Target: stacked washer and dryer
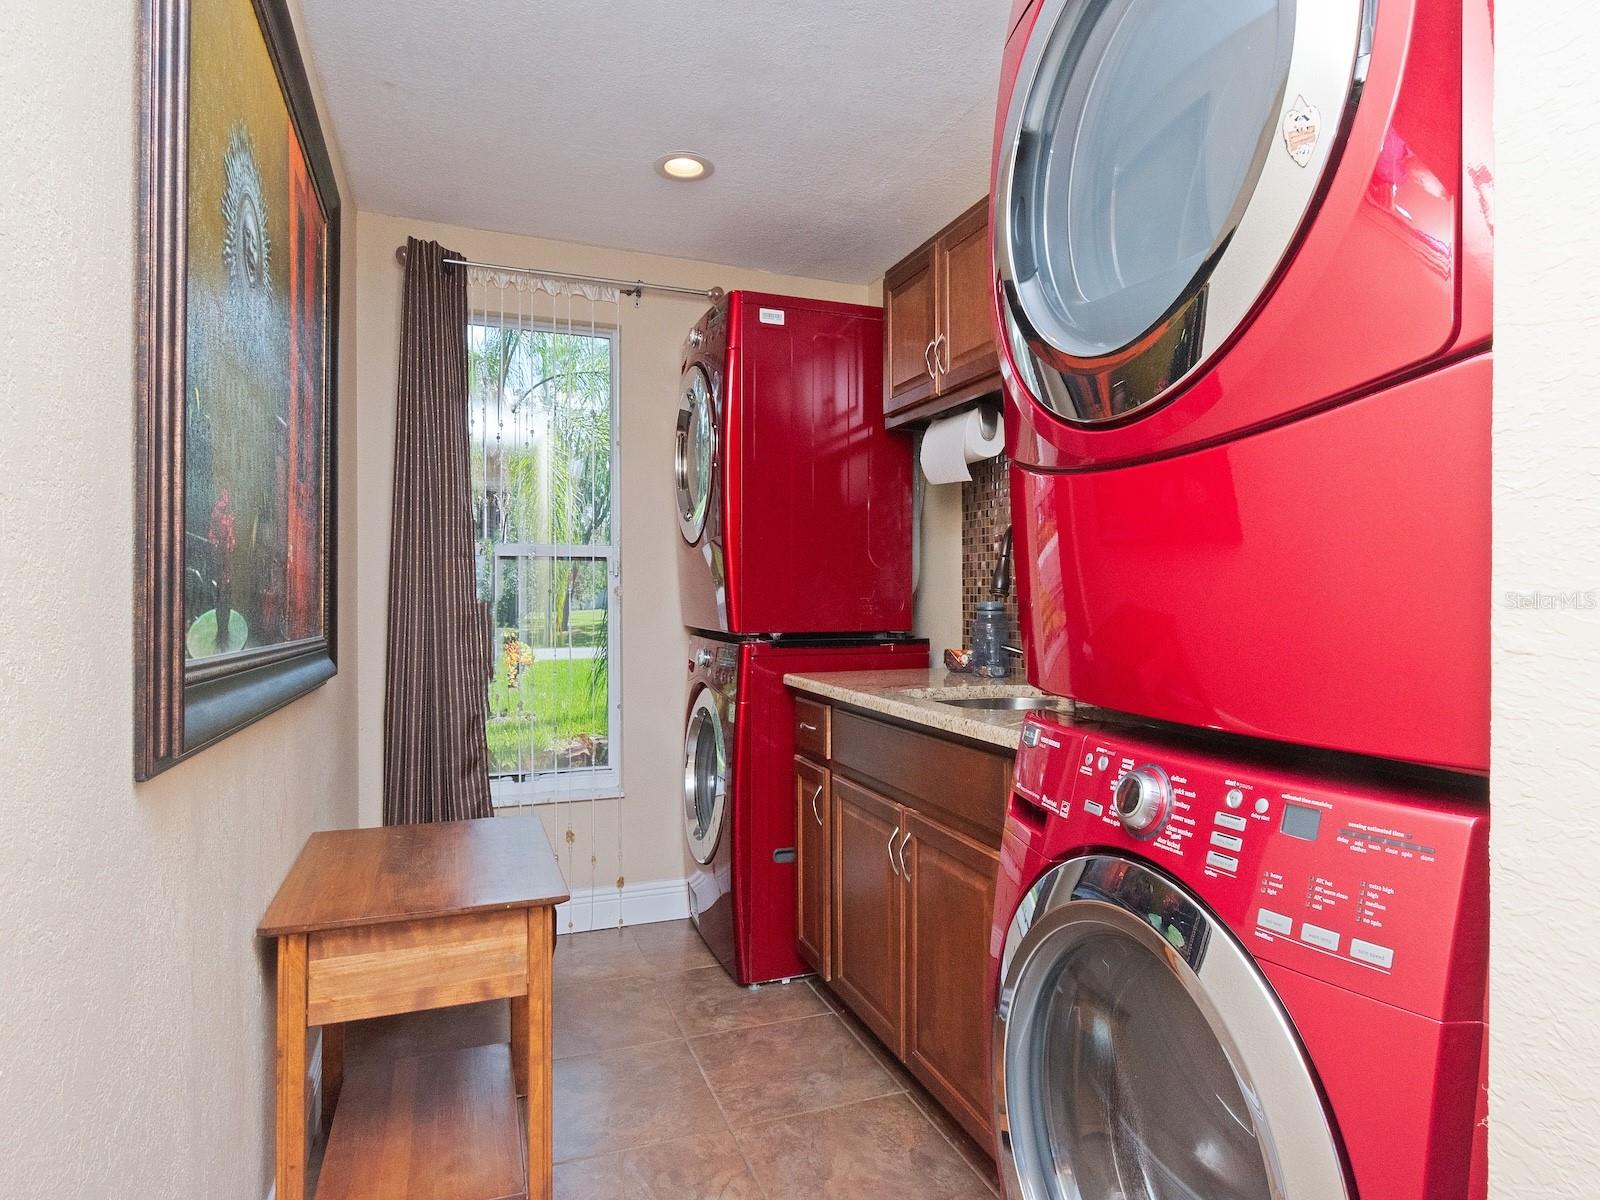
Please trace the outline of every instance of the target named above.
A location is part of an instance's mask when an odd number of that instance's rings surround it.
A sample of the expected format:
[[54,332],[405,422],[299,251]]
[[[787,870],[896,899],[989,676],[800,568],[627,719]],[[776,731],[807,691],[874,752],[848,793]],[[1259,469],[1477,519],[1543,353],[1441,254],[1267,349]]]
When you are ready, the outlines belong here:
[[1029,718],[1004,835],[993,939],[997,1156],[1012,1200],[1458,1200],[1485,1195],[1489,509],[1492,181],[1490,106],[1492,0],[1017,0],[1003,62],[994,162],[995,311],[1005,385],[1020,599],[1032,683],[1107,711],[1103,722]]
[[870,307],[736,291],[721,297],[685,339],[674,455],[682,614],[690,633],[683,784],[685,831],[695,866],[689,884],[690,915],[707,944],[736,981],[747,985],[805,974],[796,946],[796,804],[793,790],[794,704],[784,674],[926,667],[929,646],[912,635],[912,461],[909,440],[884,428],[882,408],[883,312]]

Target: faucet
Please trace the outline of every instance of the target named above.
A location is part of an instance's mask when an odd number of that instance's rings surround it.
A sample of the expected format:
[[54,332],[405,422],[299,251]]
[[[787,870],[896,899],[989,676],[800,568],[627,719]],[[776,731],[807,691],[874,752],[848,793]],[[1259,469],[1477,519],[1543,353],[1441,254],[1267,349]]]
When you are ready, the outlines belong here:
[[1010,593],[1011,580],[1013,528],[1008,526],[1000,542],[999,553],[993,571],[991,581],[991,590],[993,595],[999,598],[1004,598]]

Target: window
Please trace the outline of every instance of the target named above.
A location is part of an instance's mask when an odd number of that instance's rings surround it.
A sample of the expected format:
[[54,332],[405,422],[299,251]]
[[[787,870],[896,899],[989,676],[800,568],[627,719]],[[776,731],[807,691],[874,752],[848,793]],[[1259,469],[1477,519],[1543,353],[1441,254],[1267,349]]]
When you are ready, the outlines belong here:
[[474,310],[468,328],[470,430],[479,595],[489,608],[496,658],[489,694],[487,733],[492,794],[496,804],[523,804],[620,795],[620,719],[618,629],[619,560],[615,539],[616,336],[613,330],[533,321]]

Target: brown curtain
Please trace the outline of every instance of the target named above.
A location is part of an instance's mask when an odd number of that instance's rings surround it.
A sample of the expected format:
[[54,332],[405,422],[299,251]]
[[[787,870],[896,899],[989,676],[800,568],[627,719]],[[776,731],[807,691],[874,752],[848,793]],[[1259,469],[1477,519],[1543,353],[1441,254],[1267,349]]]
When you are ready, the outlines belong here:
[[484,612],[477,596],[469,473],[465,269],[443,267],[443,259],[461,257],[435,243],[408,239],[400,346],[391,545],[385,713],[384,802],[385,825],[491,816],[485,734],[486,672],[491,661]]

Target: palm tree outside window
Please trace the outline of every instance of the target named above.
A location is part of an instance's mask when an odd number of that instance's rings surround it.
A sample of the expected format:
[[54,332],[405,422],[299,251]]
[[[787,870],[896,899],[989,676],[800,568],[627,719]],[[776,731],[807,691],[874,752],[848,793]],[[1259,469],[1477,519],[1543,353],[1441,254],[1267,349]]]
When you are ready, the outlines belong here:
[[490,611],[496,664],[489,690],[487,730],[492,794],[496,804],[523,804],[620,795],[620,730],[618,593],[620,575],[615,529],[617,339],[615,329],[536,320],[474,310],[468,328],[470,434],[479,593]]

